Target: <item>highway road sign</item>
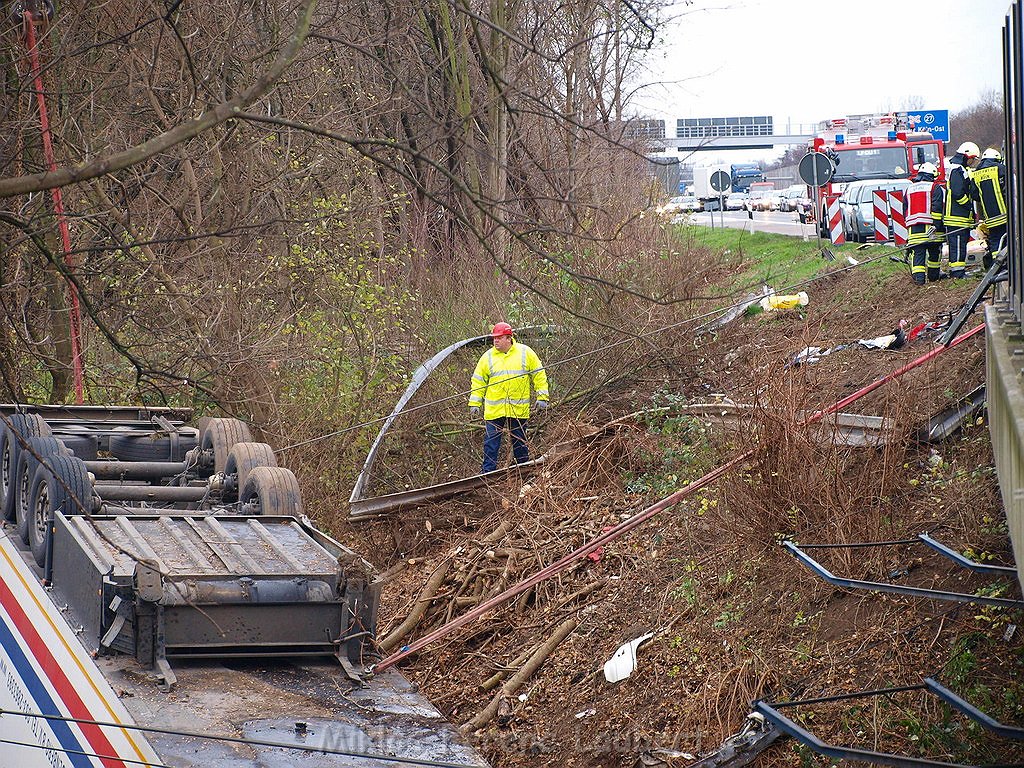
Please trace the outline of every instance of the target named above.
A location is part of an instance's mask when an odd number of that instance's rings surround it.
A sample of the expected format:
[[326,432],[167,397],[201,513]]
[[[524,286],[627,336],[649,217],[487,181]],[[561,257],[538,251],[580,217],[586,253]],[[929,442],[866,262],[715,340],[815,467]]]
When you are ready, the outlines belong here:
[[731,180],[729,173],[719,170],[712,174],[710,178],[710,184],[713,190],[720,192],[725,192],[730,188]]
[[800,161],[798,167],[799,176],[809,186],[823,187],[830,182],[835,172],[835,164],[822,152],[808,152]]
[[949,110],[917,110],[897,113],[905,125],[913,125],[914,130],[930,132],[934,138],[949,141],[950,137],[949,128]]

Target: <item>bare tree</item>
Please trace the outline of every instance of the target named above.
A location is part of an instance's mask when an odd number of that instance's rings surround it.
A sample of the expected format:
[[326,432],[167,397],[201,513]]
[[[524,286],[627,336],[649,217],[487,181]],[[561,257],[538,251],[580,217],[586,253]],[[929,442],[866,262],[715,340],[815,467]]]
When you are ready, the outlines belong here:
[[[646,6],[599,0],[569,6],[538,0],[392,0],[386,3],[242,0],[229,10],[192,4],[85,3],[65,2],[44,35],[46,95],[53,106],[58,171],[43,173],[22,44],[13,32],[2,38],[7,98],[0,150],[2,306],[6,319],[3,384],[11,398],[66,399],[69,359],[64,332],[48,325],[67,317],[60,288],[66,280],[77,284],[87,317],[85,347],[90,398],[98,400],[160,400],[228,410],[288,438],[356,424],[401,385],[401,372],[427,348],[498,316],[525,323],[557,317],[582,318],[609,335],[659,322],[690,291],[687,272],[665,258],[665,233],[657,221],[639,218],[651,191],[640,145],[626,143],[629,100],[624,84],[651,40]],[[73,270],[55,245],[52,215],[39,190],[63,184],[72,219]]]
[[977,103],[959,112],[952,114],[950,120],[950,137],[951,151],[963,141],[973,141],[983,150],[988,147],[1003,149],[1005,145],[1005,134],[1004,111],[1001,93],[989,92],[981,96]]

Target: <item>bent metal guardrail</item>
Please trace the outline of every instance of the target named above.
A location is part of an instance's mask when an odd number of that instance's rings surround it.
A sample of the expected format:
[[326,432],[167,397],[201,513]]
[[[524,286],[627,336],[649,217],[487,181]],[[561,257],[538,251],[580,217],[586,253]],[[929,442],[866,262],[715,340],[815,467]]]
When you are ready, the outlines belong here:
[[[508,473],[511,469],[500,469],[481,475],[477,475],[426,487],[366,498],[365,494],[379,450],[389,429],[433,371],[453,354],[464,348],[472,346],[486,346],[491,343],[491,335],[481,335],[458,341],[439,351],[416,369],[407,388],[396,404],[392,412],[384,421],[369,451],[351,492],[349,503],[349,519],[354,521],[372,518],[406,507],[444,498],[482,486]],[[530,326],[517,330],[517,335],[527,336],[548,334],[555,330],[549,326]],[[537,465],[543,463],[545,456],[510,468],[515,471],[528,471]]]

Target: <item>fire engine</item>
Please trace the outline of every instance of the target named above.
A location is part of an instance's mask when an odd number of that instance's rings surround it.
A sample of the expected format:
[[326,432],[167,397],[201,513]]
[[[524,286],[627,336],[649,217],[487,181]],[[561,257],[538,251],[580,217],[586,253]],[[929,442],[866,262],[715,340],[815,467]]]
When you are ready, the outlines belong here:
[[829,183],[818,189],[811,197],[816,200],[815,215],[822,237],[828,237],[826,208],[829,201],[838,196],[849,182],[860,180],[883,179],[910,179],[923,162],[933,163],[938,170],[937,180],[943,181],[945,177],[944,145],[941,139],[934,138],[931,133],[914,130],[915,126],[902,124],[897,116],[891,113],[882,115],[858,115],[824,121],[819,125],[819,134],[810,142],[809,151],[824,153],[831,159],[837,171]]

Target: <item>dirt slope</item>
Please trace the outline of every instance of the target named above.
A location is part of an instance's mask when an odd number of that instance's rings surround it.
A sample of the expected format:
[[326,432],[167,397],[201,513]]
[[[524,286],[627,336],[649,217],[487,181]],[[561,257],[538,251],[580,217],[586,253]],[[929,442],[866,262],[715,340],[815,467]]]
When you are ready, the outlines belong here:
[[[743,316],[714,336],[675,346],[675,365],[638,371],[634,386],[610,395],[592,421],[556,418],[544,438],[549,442],[593,433],[534,478],[510,478],[485,492],[383,523],[366,533],[369,539],[401,539],[414,564],[395,567],[382,620],[385,636],[419,604],[428,608],[412,633],[387,639],[396,648],[501,591],[744,449],[753,448],[755,457],[714,484],[483,619],[443,639],[401,667],[455,723],[468,723],[495,766],[632,766],[657,747],[702,755],[740,728],[754,699],[787,700],[917,683],[931,674],[1000,721],[1024,724],[1023,652],[1020,611],[832,588],[804,568],[778,544],[785,537],[805,543],[901,542],[927,531],[958,551],[998,564],[1013,565],[984,422],[977,419],[948,441],[932,445],[912,440],[923,420],[984,381],[984,336],[976,337],[849,407],[847,411],[889,418],[886,443],[866,449],[836,445],[832,431],[793,426],[799,414],[830,403],[931,350],[935,332],[928,330],[899,350],[839,349],[812,365],[784,367],[799,351],[885,335],[904,319],[910,328],[956,310],[975,280],[914,288],[906,277],[867,267],[814,283],[807,309]],[[998,741],[921,691],[800,708],[803,725],[835,743],[971,764],[1024,763],[1024,747]],[[813,550],[832,571],[849,577],[954,591],[1020,597],[1015,579],[971,576],[919,544],[898,543],[878,548]],[[742,422],[692,417],[673,408],[717,395],[755,406]],[[607,683],[601,668],[620,644],[648,632],[655,636],[640,647],[636,672],[619,683]],[[828,764],[782,739],[756,765],[787,766]],[[600,428],[610,419],[654,405],[668,409]],[[535,671],[518,674],[531,658],[545,657]],[[661,752],[668,765],[686,765],[690,761]]]

